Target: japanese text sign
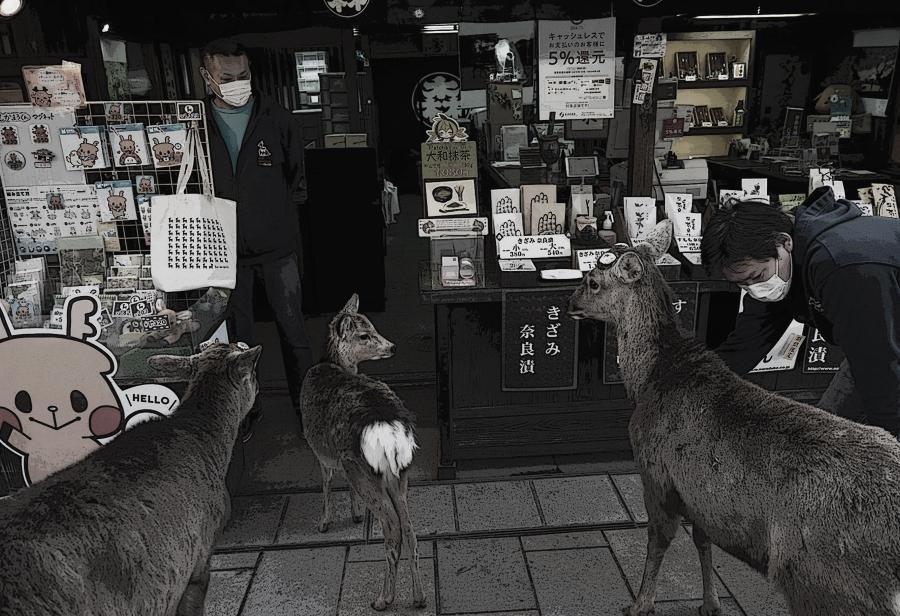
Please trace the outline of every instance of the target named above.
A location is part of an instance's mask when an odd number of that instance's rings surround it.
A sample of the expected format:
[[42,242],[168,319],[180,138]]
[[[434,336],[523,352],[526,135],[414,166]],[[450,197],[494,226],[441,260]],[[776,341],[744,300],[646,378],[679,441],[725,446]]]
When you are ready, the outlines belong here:
[[577,385],[577,367],[578,323],[565,314],[572,289],[550,289],[534,291],[507,290],[503,292],[502,305],[502,356],[503,368],[502,387],[503,391],[516,390],[558,390],[575,389]]
[[554,111],[558,120],[597,118],[612,118],[614,109],[615,67],[615,18],[576,21],[539,21],[539,120],[547,120]]

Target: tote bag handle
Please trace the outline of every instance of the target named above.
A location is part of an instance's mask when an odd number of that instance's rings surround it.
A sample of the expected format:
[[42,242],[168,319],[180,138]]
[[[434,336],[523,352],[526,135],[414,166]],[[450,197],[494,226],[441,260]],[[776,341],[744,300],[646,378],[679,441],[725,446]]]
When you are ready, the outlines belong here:
[[193,171],[195,156],[199,164],[199,171],[202,187],[202,194],[209,196],[213,196],[212,186],[210,180],[210,171],[203,146],[200,142],[199,131],[195,126],[188,129],[186,137],[186,151],[181,162],[176,188],[176,194],[184,194],[189,180]]

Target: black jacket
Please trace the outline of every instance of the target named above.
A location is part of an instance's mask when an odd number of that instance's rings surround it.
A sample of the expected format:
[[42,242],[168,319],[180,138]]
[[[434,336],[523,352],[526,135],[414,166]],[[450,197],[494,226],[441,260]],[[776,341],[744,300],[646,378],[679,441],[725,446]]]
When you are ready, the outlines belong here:
[[245,264],[268,261],[292,254],[302,255],[297,206],[298,195],[303,185],[303,147],[300,127],[286,110],[273,101],[254,94],[254,102],[241,147],[235,172],[225,143],[219,130],[212,101],[208,101],[208,126],[212,170],[216,196],[237,202],[237,251],[239,262]]
[[792,282],[788,296],[780,302],[760,302],[745,295],[743,312],[738,316],[735,330],[716,351],[737,373],[747,373],[758,363],[779,339],[792,319],[815,326],[829,342],[840,345],[846,356],[870,423],[884,428],[895,435],[900,434],[900,220],[884,217],[865,217],[854,203],[844,200],[836,201],[830,188],[819,188],[795,212]]

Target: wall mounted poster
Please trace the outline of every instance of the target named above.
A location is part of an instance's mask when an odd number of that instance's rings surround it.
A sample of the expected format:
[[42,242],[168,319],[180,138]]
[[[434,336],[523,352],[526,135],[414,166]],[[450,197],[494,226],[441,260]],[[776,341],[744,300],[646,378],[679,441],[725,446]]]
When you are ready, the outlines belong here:
[[558,390],[575,389],[577,385],[578,322],[565,316],[571,290],[547,289],[535,291],[522,291],[504,290],[502,297],[502,387],[503,391],[516,390]]
[[615,66],[615,18],[576,21],[538,21],[539,79],[538,101],[539,105],[539,120],[548,120],[551,112],[555,112],[557,120],[593,118],[612,118],[614,110]]
[[26,105],[2,106],[0,113],[0,177],[5,187],[68,184],[85,184],[84,174],[79,171],[69,171],[65,163],[65,156],[69,153],[61,144],[59,134],[61,128],[75,125],[75,116],[72,111],[58,108],[41,109]]
[[453,180],[425,182],[426,217],[471,215],[477,214],[477,206],[474,179]]

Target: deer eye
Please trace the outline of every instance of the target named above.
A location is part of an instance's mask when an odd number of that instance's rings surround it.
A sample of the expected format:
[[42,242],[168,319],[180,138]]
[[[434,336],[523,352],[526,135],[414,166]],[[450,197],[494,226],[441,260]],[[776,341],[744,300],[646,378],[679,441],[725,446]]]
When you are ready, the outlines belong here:
[[70,399],[71,405],[74,411],[78,413],[84,412],[88,406],[88,402],[86,397],[83,393],[78,390],[73,390],[70,395]]
[[590,279],[588,283],[591,290],[597,291],[598,290],[600,286],[598,282],[594,279]]
[[32,410],[32,402],[30,394],[26,391],[22,390],[15,395],[15,405],[17,410],[23,413],[30,413]]
[[360,340],[367,340],[371,337],[367,334],[361,334],[359,337]]

